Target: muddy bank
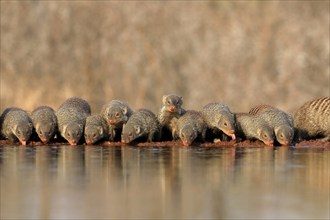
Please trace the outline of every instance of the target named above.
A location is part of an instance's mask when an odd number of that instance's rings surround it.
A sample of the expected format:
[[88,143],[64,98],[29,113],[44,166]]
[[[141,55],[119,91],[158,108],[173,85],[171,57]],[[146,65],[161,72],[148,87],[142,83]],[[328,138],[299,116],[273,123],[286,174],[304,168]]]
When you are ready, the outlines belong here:
[[[236,147],[257,148],[268,147],[263,142],[259,141],[250,141],[246,140],[241,142],[236,143],[235,141],[211,143],[212,142],[204,143],[194,143],[193,146],[198,147]],[[183,147],[182,142],[180,141],[166,141],[162,142],[154,142],[150,143],[146,142],[140,143],[135,143],[129,144],[130,146],[145,147]],[[330,142],[324,142],[316,140],[312,140],[308,141],[303,141],[289,147],[301,148],[321,148],[330,149]],[[119,142],[115,142],[104,141],[94,145],[99,145],[113,147],[124,146],[126,145]],[[21,145],[18,142],[13,144],[10,140],[0,140],[0,146],[5,145]],[[30,141],[26,146],[40,146],[45,145],[39,141]],[[46,145],[68,145],[68,142],[51,142]],[[274,146],[277,147],[287,147],[289,146]],[[82,145],[88,146],[84,142]]]

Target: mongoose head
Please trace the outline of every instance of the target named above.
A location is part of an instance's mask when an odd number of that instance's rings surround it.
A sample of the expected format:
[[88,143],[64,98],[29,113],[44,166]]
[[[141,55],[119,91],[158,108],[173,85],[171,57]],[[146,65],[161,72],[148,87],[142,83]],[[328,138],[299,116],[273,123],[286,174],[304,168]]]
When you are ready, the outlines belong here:
[[293,139],[294,135],[294,130],[293,128],[289,126],[284,125],[282,126],[277,127],[274,129],[276,138],[278,142],[282,145],[290,145]]
[[190,124],[188,124],[186,125],[180,129],[179,134],[179,136],[182,141],[184,146],[190,146],[195,139],[196,139],[198,135],[196,129]]
[[81,124],[75,123],[69,123],[69,124],[64,126],[63,129],[62,135],[70,144],[71,145],[77,145],[80,140],[82,136],[83,131],[83,127]]
[[86,143],[87,144],[93,144],[100,140],[103,137],[104,133],[104,128],[103,130],[102,126],[94,125],[89,125],[91,126],[86,126],[84,131],[84,135]]
[[123,128],[121,136],[121,142],[126,144],[131,142],[142,135],[142,129],[140,125],[127,125],[127,124],[123,126]]
[[183,102],[183,98],[181,96],[173,95],[175,94],[170,94],[168,95],[164,95],[162,99],[163,104],[165,107],[167,111],[172,112],[178,112],[180,115],[182,110],[181,107]]
[[40,139],[43,143],[48,143],[49,140],[53,137],[55,133],[56,127],[53,123],[49,122],[41,123],[43,122],[38,122],[35,126],[36,133],[37,133]]
[[229,136],[234,140],[236,139],[235,132],[235,123],[234,114],[228,113],[226,114],[222,114],[219,121],[218,122],[218,128],[225,133],[225,134]]
[[120,127],[127,122],[128,118],[127,114],[128,110],[126,106],[114,106],[110,108],[107,111],[104,116],[106,119],[109,125],[117,127]]
[[33,127],[32,123],[20,122],[16,124],[15,125],[12,129],[12,131],[22,144],[22,145],[26,145],[32,133],[32,129]]
[[257,129],[258,139],[262,141],[267,145],[269,146],[273,146],[274,140],[274,134],[273,130],[268,127],[264,126],[262,127],[261,127]]

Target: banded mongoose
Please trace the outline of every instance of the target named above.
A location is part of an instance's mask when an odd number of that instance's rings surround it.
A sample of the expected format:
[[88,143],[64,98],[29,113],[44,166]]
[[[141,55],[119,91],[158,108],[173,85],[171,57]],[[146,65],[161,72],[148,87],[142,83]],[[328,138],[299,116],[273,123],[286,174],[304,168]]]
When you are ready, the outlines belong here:
[[112,141],[114,141],[116,135],[119,139],[123,128],[123,125],[127,122],[129,118],[133,113],[133,111],[126,102],[118,100],[113,100],[103,106],[101,110],[101,114],[103,118],[107,121],[108,125],[112,127],[113,135]]
[[155,114],[149,110],[145,109],[139,109],[138,111],[134,112],[128,120],[126,124],[124,124],[122,133],[121,135],[121,139],[122,143],[129,143],[141,137],[147,137],[147,142],[152,142],[153,140],[157,140],[159,139],[160,129],[159,123]]
[[250,109],[249,113],[255,115],[257,115],[265,121],[274,131],[276,138],[277,142],[281,144],[282,145],[289,145],[292,143],[294,135],[293,120],[291,115],[277,108],[270,105],[260,105],[254,107]]
[[99,115],[93,115],[87,117],[84,131],[84,135],[86,144],[93,144],[97,142],[102,139],[104,139],[108,140],[110,135],[109,131],[109,127],[107,123],[103,117]]
[[31,120],[32,118],[33,125],[38,136],[43,143],[48,143],[50,139],[52,139],[55,135],[57,131],[57,118],[55,114],[55,112],[51,107],[47,106],[41,106],[32,111],[31,116]]
[[33,126],[32,121],[28,113],[25,111],[19,108],[12,107],[10,108],[6,108],[0,117],[1,133],[4,138],[8,139],[13,142],[20,141],[22,145],[26,145],[29,140],[33,130]]
[[90,106],[87,101],[81,98],[73,97],[66,100],[59,108],[56,113],[58,121],[58,128],[60,135],[68,141],[72,145],[77,145],[81,138],[83,133],[86,120],[87,117],[91,114],[91,110]]
[[223,132],[233,140],[237,139],[236,138],[235,133],[235,120],[234,113],[232,113],[228,106],[222,103],[218,102],[214,103],[210,103],[204,106],[201,111],[203,117],[208,127],[214,131],[215,134],[217,130],[219,130]]
[[175,94],[167,94],[169,95],[165,95],[162,97],[162,101],[163,105],[160,110],[157,117],[160,124],[160,127],[162,135],[165,136],[166,132],[167,131],[169,131],[172,135],[172,139],[173,137],[174,130],[176,127],[176,121],[179,117],[185,113],[185,111],[182,107],[183,102],[183,98],[182,97]]
[[243,139],[245,139],[252,140],[257,139],[265,143],[266,145],[273,146],[274,140],[274,134],[273,130],[263,119],[256,115],[252,115],[248,113],[236,113],[235,116],[237,129],[236,127],[237,132],[237,136]]
[[294,115],[294,126],[297,132],[297,136],[299,141],[303,139],[310,139],[314,138],[319,139],[323,141],[330,141],[330,97],[321,97],[309,101],[304,104],[298,109],[296,111]]
[[204,142],[207,128],[207,125],[204,120],[201,113],[197,111],[193,110],[187,110],[177,121],[176,127],[177,125],[175,136],[178,136],[182,141],[184,146],[190,146],[197,138],[202,141]]

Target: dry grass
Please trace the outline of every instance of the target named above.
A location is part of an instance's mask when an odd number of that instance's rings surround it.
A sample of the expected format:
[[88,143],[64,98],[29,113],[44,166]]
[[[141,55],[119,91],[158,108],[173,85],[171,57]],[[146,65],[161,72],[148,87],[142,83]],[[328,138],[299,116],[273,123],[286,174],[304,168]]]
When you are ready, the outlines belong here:
[[162,94],[177,93],[183,95],[185,108],[198,109],[212,101],[224,101],[235,111],[246,111],[255,104],[268,103],[291,112],[307,100],[315,97],[329,95],[329,24],[329,1],[251,1],[245,2],[233,1],[172,1],[168,2],[158,1],[135,2],[129,1],[1,1],[1,111],[8,106],[18,106],[28,110],[44,104],[57,108],[63,100],[71,96],[81,96],[90,102],[94,112],[98,112],[103,104],[113,99],[121,99],[127,101],[134,109],[145,107],[155,111],[160,107]]

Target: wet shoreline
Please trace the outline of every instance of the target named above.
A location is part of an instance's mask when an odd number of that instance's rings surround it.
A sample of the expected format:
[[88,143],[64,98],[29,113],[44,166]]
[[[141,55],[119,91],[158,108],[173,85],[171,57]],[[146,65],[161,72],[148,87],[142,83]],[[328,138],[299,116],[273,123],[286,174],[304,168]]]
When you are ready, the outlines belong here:
[[[215,143],[208,142],[204,143],[200,143],[196,142],[190,147],[226,147],[230,148],[232,147],[255,148],[264,148],[262,147],[269,148],[285,147],[300,148],[321,148],[330,150],[330,142],[326,142],[317,140],[308,140],[302,141],[293,145],[287,146],[266,146],[263,142],[259,141],[252,141],[246,140],[241,142],[229,141],[223,141]],[[77,145],[86,146],[94,146],[115,147],[124,146],[149,147],[184,147],[181,141],[174,141],[152,142],[144,142],[128,144],[124,144],[120,142],[103,141],[93,145],[88,145],[85,143]],[[34,146],[39,146],[62,145],[70,145],[66,142],[52,142],[45,144],[40,141],[31,141],[25,146],[29,147]],[[14,143],[8,140],[0,140],[0,147],[5,145],[24,146],[19,143],[20,142]],[[189,148],[188,146],[184,148]]]

